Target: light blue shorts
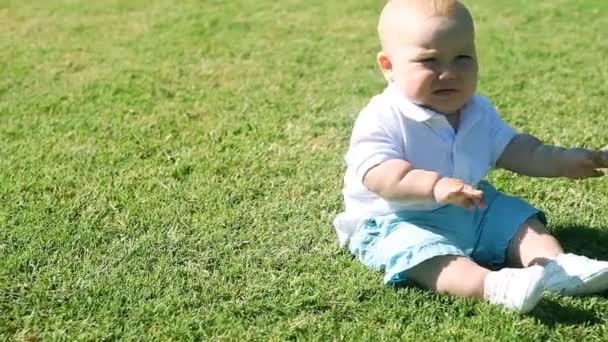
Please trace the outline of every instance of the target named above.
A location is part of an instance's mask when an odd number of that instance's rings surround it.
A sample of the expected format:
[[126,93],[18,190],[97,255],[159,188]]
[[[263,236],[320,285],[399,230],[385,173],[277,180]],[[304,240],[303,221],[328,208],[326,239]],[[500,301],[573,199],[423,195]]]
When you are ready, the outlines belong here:
[[407,270],[433,257],[444,255],[462,255],[470,258],[479,264],[492,268],[502,265],[505,261],[508,245],[522,224],[532,216],[537,216],[541,222],[546,223],[545,214],[521,199],[501,193],[488,183],[483,180],[477,187],[484,192],[484,200],[487,205],[486,209],[477,209],[472,212],[465,209],[450,205],[445,206],[432,211],[405,211],[369,219],[357,228],[349,243],[349,250],[365,265],[385,272],[384,283],[393,284],[406,280]]

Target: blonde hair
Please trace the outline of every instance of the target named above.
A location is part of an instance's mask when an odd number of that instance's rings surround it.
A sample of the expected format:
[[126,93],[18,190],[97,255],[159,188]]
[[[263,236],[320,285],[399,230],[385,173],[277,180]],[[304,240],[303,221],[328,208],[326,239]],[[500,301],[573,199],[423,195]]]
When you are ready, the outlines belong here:
[[432,13],[435,15],[444,16],[448,16],[453,15],[455,11],[460,4],[458,0],[428,0],[429,7],[432,7]]
[[459,6],[464,6],[457,0],[388,0],[384,8],[389,7],[393,5],[400,7],[407,7],[411,9],[416,9],[433,16],[448,16],[453,15],[455,11]]
[[466,16],[467,20],[473,23],[472,17],[464,5],[459,0],[388,0],[383,9],[378,24],[378,33],[383,49],[387,46],[390,34],[395,25],[403,20],[401,16],[403,12],[416,13],[421,15],[430,17],[435,16],[440,16],[444,17],[457,15],[461,12]]

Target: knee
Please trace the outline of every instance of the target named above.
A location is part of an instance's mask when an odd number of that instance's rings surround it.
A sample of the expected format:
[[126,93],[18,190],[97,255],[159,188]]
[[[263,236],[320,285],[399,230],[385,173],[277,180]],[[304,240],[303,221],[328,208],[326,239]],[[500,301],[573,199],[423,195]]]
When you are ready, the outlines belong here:
[[561,246],[557,240],[548,231],[543,223],[537,217],[532,217],[521,225],[518,232],[509,245],[507,254],[509,262],[518,267],[525,267],[536,264],[544,265],[551,259],[563,251]]

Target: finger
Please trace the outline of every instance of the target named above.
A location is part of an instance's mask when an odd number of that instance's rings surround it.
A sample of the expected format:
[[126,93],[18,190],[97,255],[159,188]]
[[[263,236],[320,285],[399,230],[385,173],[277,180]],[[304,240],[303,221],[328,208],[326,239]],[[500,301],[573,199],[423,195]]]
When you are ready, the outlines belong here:
[[594,167],[599,168],[604,168],[608,167],[608,151],[591,151],[591,159],[594,166]]
[[605,175],[606,174],[602,171],[598,170],[593,170],[591,175],[589,176],[592,177],[601,177]]
[[602,165],[601,167],[605,168],[608,167],[608,151],[604,150],[603,151],[599,151],[600,156],[599,158],[601,159]]
[[465,184],[461,183],[456,183],[452,185],[450,189],[450,193],[457,193],[462,192],[465,187]]
[[473,212],[475,208],[474,205],[473,201],[469,199],[464,199],[462,207],[471,212]]
[[474,198],[472,199],[475,205],[479,208],[486,208],[486,205],[482,198],[478,199],[479,198]]
[[470,186],[465,186],[462,191],[462,192],[471,197],[477,198],[481,198],[483,194],[483,192]]
[[457,205],[467,210],[472,212],[475,208],[474,203],[471,199],[464,197],[460,197],[457,201]]
[[606,174],[602,171],[595,169],[588,169],[580,171],[574,173],[570,176],[569,177],[573,179],[579,179],[592,178],[601,177],[605,175]]
[[463,192],[464,185],[462,184],[458,184],[451,186],[451,187],[449,191],[446,195],[446,198],[450,199],[453,198],[457,198],[461,196]]
[[598,151],[591,151],[591,155],[590,158],[592,161],[594,166],[597,167],[598,167],[603,164],[602,156],[600,152]]

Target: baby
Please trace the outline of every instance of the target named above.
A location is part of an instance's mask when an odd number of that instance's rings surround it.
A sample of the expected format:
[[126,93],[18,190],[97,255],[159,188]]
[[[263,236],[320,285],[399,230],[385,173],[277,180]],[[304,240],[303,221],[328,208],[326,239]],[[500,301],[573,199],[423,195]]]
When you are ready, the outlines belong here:
[[547,232],[545,214],[518,198],[501,193],[483,179],[492,167],[501,168],[529,176],[583,178],[603,175],[598,169],[608,167],[608,151],[596,151],[579,148],[568,149],[544,144],[533,136],[519,133],[503,122],[490,102],[476,93],[478,64],[474,36],[474,24],[468,9],[457,0],[389,0],[383,9],[378,27],[382,50],[377,56],[377,61],[388,83],[386,89],[370,101],[357,118],[346,157],[347,167],[344,190],[345,211],[337,216],[334,223],[341,245],[349,248],[365,265],[385,271],[384,283],[391,284],[408,279],[426,288],[459,296],[481,298],[514,311],[524,313],[533,309],[545,290],[568,295],[584,295],[608,290],[608,263],[572,254],[565,254],[557,240]]

